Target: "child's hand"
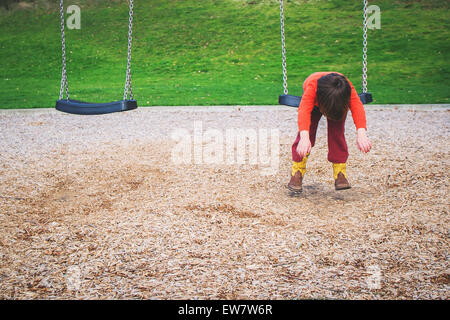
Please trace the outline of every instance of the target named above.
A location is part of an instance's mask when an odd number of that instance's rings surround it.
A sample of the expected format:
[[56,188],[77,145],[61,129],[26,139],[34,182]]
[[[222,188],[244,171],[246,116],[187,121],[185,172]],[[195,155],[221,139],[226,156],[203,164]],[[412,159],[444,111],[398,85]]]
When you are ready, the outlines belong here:
[[307,131],[301,131],[300,134],[300,140],[297,146],[297,152],[301,158],[305,157],[306,155],[310,153],[311,149],[311,143],[309,137],[309,132]]
[[369,152],[371,148],[371,143],[366,134],[366,129],[363,128],[359,128],[357,131],[357,145],[360,150],[365,153]]

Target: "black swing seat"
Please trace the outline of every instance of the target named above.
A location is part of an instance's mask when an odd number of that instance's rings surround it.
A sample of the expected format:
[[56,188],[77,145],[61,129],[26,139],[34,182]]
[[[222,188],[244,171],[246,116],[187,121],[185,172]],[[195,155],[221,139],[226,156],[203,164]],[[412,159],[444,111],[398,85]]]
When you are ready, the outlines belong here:
[[278,100],[280,105],[284,105],[294,107],[299,107],[301,100],[302,97],[300,96],[288,95],[280,95]]
[[359,96],[362,103],[365,104],[371,103],[373,101],[372,94],[367,92],[368,93],[360,93]]
[[96,115],[133,110],[137,108],[137,100],[123,100],[107,103],[92,103],[75,100],[69,100],[57,100],[56,105],[56,110],[72,114],[87,115]]
[[[284,105],[294,107],[299,107],[301,100],[302,96],[286,95],[280,95],[278,100],[280,105]],[[371,93],[361,93],[359,94],[358,94],[362,103],[365,104],[369,103],[373,101]]]

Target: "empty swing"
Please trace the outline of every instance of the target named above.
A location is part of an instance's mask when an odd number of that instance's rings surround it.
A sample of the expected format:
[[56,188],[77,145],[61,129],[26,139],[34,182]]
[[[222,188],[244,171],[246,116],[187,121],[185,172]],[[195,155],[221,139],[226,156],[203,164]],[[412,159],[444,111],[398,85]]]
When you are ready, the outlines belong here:
[[[92,103],[69,99],[68,82],[66,68],[65,32],[64,31],[64,7],[63,0],[60,0],[61,33],[62,45],[62,75],[59,99],[56,103],[56,109],[60,111],[73,114],[90,115],[104,114],[123,111],[132,110],[137,108],[137,101],[133,99],[131,76],[131,60],[132,38],[133,14],[133,0],[129,0],[129,21],[128,44],[128,51],[127,64],[126,79],[123,100],[107,103]],[[63,99],[65,91],[66,99]]]
[[[280,15],[281,31],[282,53],[283,81],[283,85],[284,89],[283,94],[278,97],[279,104],[289,106],[295,107],[299,107],[302,96],[288,95],[287,80],[286,51],[285,46],[284,16],[284,6],[283,8],[284,1],[280,0]],[[364,0],[364,11],[363,34],[363,58],[362,93],[359,94],[360,99],[363,104],[369,103],[373,101],[371,93],[367,92],[367,30],[368,4],[367,0]]]

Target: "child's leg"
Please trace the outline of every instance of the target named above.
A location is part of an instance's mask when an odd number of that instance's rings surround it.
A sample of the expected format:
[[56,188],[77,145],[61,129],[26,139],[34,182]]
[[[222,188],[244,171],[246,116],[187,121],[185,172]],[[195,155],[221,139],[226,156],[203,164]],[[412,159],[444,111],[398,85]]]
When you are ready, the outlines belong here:
[[334,121],[327,118],[328,132],[328,161],[335,163],[346,163],[348,156],[348,149],[345,137],[345,119],[340,121]]
[[[311,117],[311,123],[309,133],[311,145],[313,147],[315,143],[316,135],[317,130],[319,121],[322,115],[318,108],[316,107],[312,110]],[[292,146],[292,160],[295,162],[300,162],[303,160],[299,155],[296,150],[299,142],[300,140],[300,133],[298,133],[297,137],[293,145]]]
[[348,158],[348,151],[347,144],[345,138],[345,119],[341,121],[334,121],[328,119],[328,147],[329,151],[328,156],[328,160],[333,163],[333,173],[335,181],[335,190],[342,190],[350,188],[350,185],[347,179],[346,168],[346,162]]
[[[290,181],[288,185],[289,190],[293,192],[299,194],[302,190],[302,180],[304,175],[306,171],[306,163],[308,155],[302,158],[299,155],[296,150],[300,139],[300,133],[298,133],[297,137],[292,147],[292,157],[293,161],[291,173],[291,177]],[[318,108],[314,108],[311,114],[311,123],[309,133],[311,144],[313,147],[315,143],[316,134],[319,121],[322,115]]]

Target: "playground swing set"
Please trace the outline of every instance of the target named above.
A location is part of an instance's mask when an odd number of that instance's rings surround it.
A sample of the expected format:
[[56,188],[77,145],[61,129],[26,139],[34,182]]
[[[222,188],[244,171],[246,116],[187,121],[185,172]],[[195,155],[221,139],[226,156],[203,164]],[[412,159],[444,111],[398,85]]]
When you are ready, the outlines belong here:
[[[137,102],[133,97],[131,73],[133,14],[133,0],[129,0],[129,20],[127,65],[125,86],[122,100],[106,103],[91,103],[70,99],[69,94],[66,64],[64,5],[63,0],[60,0],[61,39],[62,41],[62,72],[59,98],[56,103],[56,109],[60,111],[72,114],[89,115],[94,115],[133,110],[138,107]],[[301,96],[288,95],[287,75],[284,21],[284,0],[280,0],[280,17],[281,33],[282,55],[283,79],[283,94],[279,96],[278,100],[279,104],[298,108],[301,101]],[[364,4],[363,37],[363,60],[362,91],[359,95],[361,102],[365,104],[372,102],[372,95],[367,90],[367,45],[368,15],[368,0],[363,0]],[[65,93],[66,99],[63,98]]]

